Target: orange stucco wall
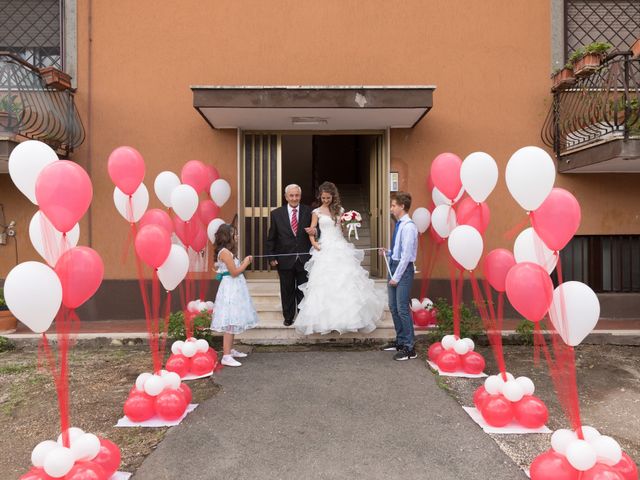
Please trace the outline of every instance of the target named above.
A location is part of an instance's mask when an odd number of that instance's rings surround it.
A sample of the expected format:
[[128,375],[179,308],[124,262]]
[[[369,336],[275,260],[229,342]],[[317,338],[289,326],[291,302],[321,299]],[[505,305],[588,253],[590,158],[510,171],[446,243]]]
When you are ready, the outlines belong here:
[[[391,132],[392,169],[401,171],[400,185],[414,194],[414,207],[429,204],[425,181],[431,159],[440,152],[452,151],[463,157],[476,150],[488,151],[498,162],[502,173],[498,186],[489,200],[492,215],[486,247],[511,246],[502,234],[523,219],[523,213],[507,192],[503,174],[509,155],[523,145],[541,145],[540,130],[549,105],[550,25],[550,2],[501,0],[407,0],[402,2],[341,0],[235,0],[160,2],[153,0],[78,0],[78,45],[77,104],[87,132],[86,141],[72,158],[91,170],[95,195],[91,211],[91,244],[105,258],[107,279],[134,278],[132,265],[121,265],[120,258],[128,227],[112,205],[112,186],[105,167],[109,151],[120,145],[134,145],[147,160],[146,186],[152,191],[153,179],[162,169],[177,171],[190,158],[215,164],[222,176],[236,186],[236,132],[212,130],[192,107],[191,85],[361,85],[435,84],[434,108],[414,129]],[[640,233],[640,192],[633,174],[607,175],[561,175],[556,184],[572,190],[582,204],[583,220],[580,233]],[[37,258],[28,241],[27,224],[35,209],[12,185],[7,174],[0,176],[0,197],[8,218],[17,220],[20,261]],[[0,278],[15,264],[13,247],[0,247]],[[229,219],[235,214],[236,192],[221,213]],[[82,244],[89,241],[89,221],[83,220]],[[150,207],[161,206],[153,194]]]

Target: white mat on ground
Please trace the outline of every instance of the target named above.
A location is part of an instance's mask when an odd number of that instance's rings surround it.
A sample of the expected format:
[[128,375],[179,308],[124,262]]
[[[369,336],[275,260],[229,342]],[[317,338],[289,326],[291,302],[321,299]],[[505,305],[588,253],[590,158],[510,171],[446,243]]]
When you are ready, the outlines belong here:
[[190,373],[185,376],[186,377],[181,378],[182,381],[185,381],[199,379],[208,377],[212,375],[213,374],[213,370],[205,374],[198,376],[195,375]]
[[480,378],[487,377],[486,373],[475,374],[471,374],[463,372],[444,372],[439,369],[437,365],[429,360],[426,361],[432,369],[436,371],[439,375],[446,376],[456,377],[469,378]]
[[543,433],[553,433],[550,429],[545,426],[533,429],[524,427],[514,421],[511,422],[504,427],[495,427],[488,425],[477,408],[473,407],[462,407],[476,423],[483,429],[485,433],[504,434],[520,434]]
[[189,404],[184,414],[178,419],[174,421],[168,421],[163,419],[156,415],[150,419],[140,423],[132,422],[129,418],[125,416],[119,419],[115,427],[153,427],[153,428],[169,426],[175,426],[179,424],[184,418],[198,406],[198,404]]
[[111,476],[109,480],[128,480],[131,476],[132,474],[128,472],[122,472],[118,471]]

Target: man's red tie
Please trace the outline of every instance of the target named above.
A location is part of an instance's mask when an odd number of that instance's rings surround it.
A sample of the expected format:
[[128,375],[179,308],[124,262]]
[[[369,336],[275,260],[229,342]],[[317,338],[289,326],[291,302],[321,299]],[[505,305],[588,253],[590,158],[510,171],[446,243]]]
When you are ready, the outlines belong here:
[[297,209],[293,207],[292,212],[291,225],[294,235],[297,235],[298,226],[297,213]]

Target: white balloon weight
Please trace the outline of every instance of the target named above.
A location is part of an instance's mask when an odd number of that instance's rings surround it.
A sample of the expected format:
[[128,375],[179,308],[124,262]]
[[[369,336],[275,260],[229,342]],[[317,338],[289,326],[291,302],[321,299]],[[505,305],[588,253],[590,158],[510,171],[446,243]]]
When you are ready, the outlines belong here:
[[184,247],[173,243],[169,255],[165,261],[158,269],[158,278],[167,291],[173,291],[187,275],[189,267],[189,257]]
[[515,380],[509,380],[503,385],[502,392],[503,396],[512,402],[517,402],[521,400],[524,395],[524,391],[521,385]]
[[500,376],[496,375],[491,375],[485,379],[484,386],[486,391],[491,395],[496,395],[500,393],[503,387],[504,383]]
[[453,349],[457,339],[454,335],[446,335],[442,338],[441,343],[442,347],[446,350],[448,350]]
[[62,288],[59,278],[53,269],[40,262],[29,261],[21,263],[12,269],[7,276],[4,285],[4,293],[6,304],[15,317],[36,333],[43,333],[49,328],[59,309],[62,301]]
[[183,184],[173,189],[171,196],[171,207],[179,218],[185,221],[191,220],[198,207],[198,195],[195,189],[189,185]]
[[221,207],[224,205],[230,197],[231,193],[231,188],[229,184],[226,180],[222,179],[217,179],[211,184],[210,191],[210,195],[215,204]]
[[84,433],[84,434],[76,438],[71,444],[70,448],[74,455],[76,461],[87,461],[91,460],[97,456],[100,450],[100,446],[101,446],[99,438],[95,435],[91,433]]
[[441,238],[447,238],[452,230],[456,227],[457,223],[455,210],[451,207],[447,205],[441,205],[434,208],[431,218],[431,222],[434,229]]
[[180,376],[177,373],[173,372],[167,372],[166,374],[162,376],[162,378],[165,383],[166,387],[172,389],[176,389],[180,386],[181,382]]
[[549,314],[552,322],[556,330],[567,345],[578,346],[595,327],[599,319],[600,311],[600,303],[594,291],[584,283],[576,281],[568,281],[558,286],[554,291],[553,298]]
[[419,233],[424,233],[428,228],[430,224],[431,220],[431,214],[427,209],[423,207],[418,207],[414,212],[412,216],[412,220],[416,225],[418,229]]
[[80,233],[79,225],[77,223],[63,238],[63,234],[56,229],[40,210],[33,215],[29,225],[29,236],[32,244],[38,253],[50,266],[54,267],[58,259],[65,251],[76,246],[78,242]]
[[599,431],[595,428],[591,426],[583,426],[581,427],[583,435],[583,436],[586,441],[590,443],[593,443],[598,437],[599,439],[601,435]]
[[207,352],[209,349],[209,345],[207,341],[203,339],[198,339],[195,343],[197,352]]
[[535,386],[533,382],[530,378],[522,376],[515,379],[515,381],[521,386],[523,390],[525,395],[532,395],[535,391]]
[[478,203],[484,202],[494,189],[497,183],[498,177],[498,168],[494,159],[486,153],[482,152],[474,152],[467,156],[463,162],[461,167],[460,174],[461,181],[465,190],[474,201]]
[[[68,431],[69,439],[70,444],[72,444],[76,439],[85,434],[85,432],[81,429],[77,427],[71,427],[66,431]],[[62,433],[58,435],[57,440],[58,445],[63,445],[63,435]]]
[[184,356],[189,358],[194,356],[197,352],[197,348],[195,342],[186,342],[182,347],[182,353]]
[[616,440],[611,437],[602,435],[593,442],[592,444],[596,452],[598,462],[611,466],[616,465],[622,458],[622,449]]
[[481,235],[475,228],[468,225],[459,225],[449,234],[448,245],[449,251],[454,259],[467,270],[474,270],[481,258],[483,249],[483,240]]
[[534,211],[542,204],[552,190],[555,181],[556,171],[555,163],[546,151],[538,147],[528,146],[520,149],[513,154],[507,164],[505,176],[507,186],[511,194],[521,207],[528,211]]
[[593,446],[584,440],[577,439],[571,442],[566,449],[566,456],[568,461],[576,470],[583,471],[589,470],[596,464],[597,458],[596,452]]
[[144,183],[141,183],[131,197],[125,194],[117,187],[114,188],[113,197],[114,205],[122,217],[130,223],[138,222],[147,209],[149,201],[149,193]]
[[473,351],[475,347],[475,344],[471,338],[463,338],[462,340],[466,342],[468,346],[469,351]]
[[180,340],[179,340],[177,341],[176,341],[172,344],[171,349],[172,353],[177,355],[182,353],[182,347],[184,344],[184,342]]
[[56,478],[61,478],[69,472],[75,463],[75,458],[73,452],[68,448],[58,446],[55,450],[50,451],[46,456],[43,467],[45,472],[50,476]]
[[551,437],[551,445],[553,450],[565,456],[567,448],[571,443],[577,439],[577,435],[572,430],[564,429],[559,429],[554,432]]
[[548,248],[535,232],[533,228],[529,227],[521,232],[515,240],[513,250],[515,259],[517,263],[530,262],[540,265],[549,273],[553,272],[556,266],[558,260],[558,256],[554,254],[554,252]]
[[173,189],[181,184],[180,178],[174,173],[170,171],[162,171],[156,178],[154,182],[154,190],[158,198],[164,206],[170,208],[171,206],[171,196]]
[[145,372],[140,374],[139,374],[136,380],[135,385],[137,390],[142,391],[144,390],[144,385],[147,379],[151,378],[153,376],[151,373]]
[[469,345],[464,339],[460,339],[455,342],[453,349],[459,355],[464,355],[469,352]]
[[148,395],[152,396],[156,396],[160,394],[163,390],[165,386],[165,383],[161,376],[157,375],[152,375],[151,377],[147,378],[144,384],[144,390]]
[[55,449],[59,448],[58,443],[52,440],[46,440],[39,443],[32,451],[31,456],[31,460],[32,464],[36,467],[41,467],[44,465],[44,461],[48,453]]
[[412,298],[411,301],[410,305],[410,309],[415,312],[416,311],[421,310],[422,308],[421,302],[416,298]]
[[54,150],[46,144],[42,142],[34,140],[29,140],[20,143],[13,149],[9,157],[8,164],[8,168],[11,179],[16,186],[33,204],[38,205],[35,194],[35,187],[36,181],[41,171],[48,165],[59,159]]
[[428,309],[428,310],[433,308],[433,301],[428,298],[423,298],[421,302],[421,305],[423,309]]
[[217,218],[212,220],[211,221],[207,227],[207,233],[209,240],[213,243],[215,243],[215,235],[219,227],[225,223],[222,219]]
[[459,200],[463,196],[464,192],[464,188],[461,188],[456,198],[452,201],[446,197],[440,191],[437,187],[434,187],[432,191],[432,199],[435,206],[446,205],[451,205]]

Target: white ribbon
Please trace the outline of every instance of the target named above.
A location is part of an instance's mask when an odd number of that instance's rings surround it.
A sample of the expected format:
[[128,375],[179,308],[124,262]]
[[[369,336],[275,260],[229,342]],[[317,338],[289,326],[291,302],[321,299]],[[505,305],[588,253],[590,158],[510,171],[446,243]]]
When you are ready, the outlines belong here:
[[356,241],[357,240],[359,240],[357,228],[362,226],[361,225],[361,224],[356,222],[352,222],[347,224],[348,232],[348,239],[350,240],[352,232],[353,233],[354,233]]

